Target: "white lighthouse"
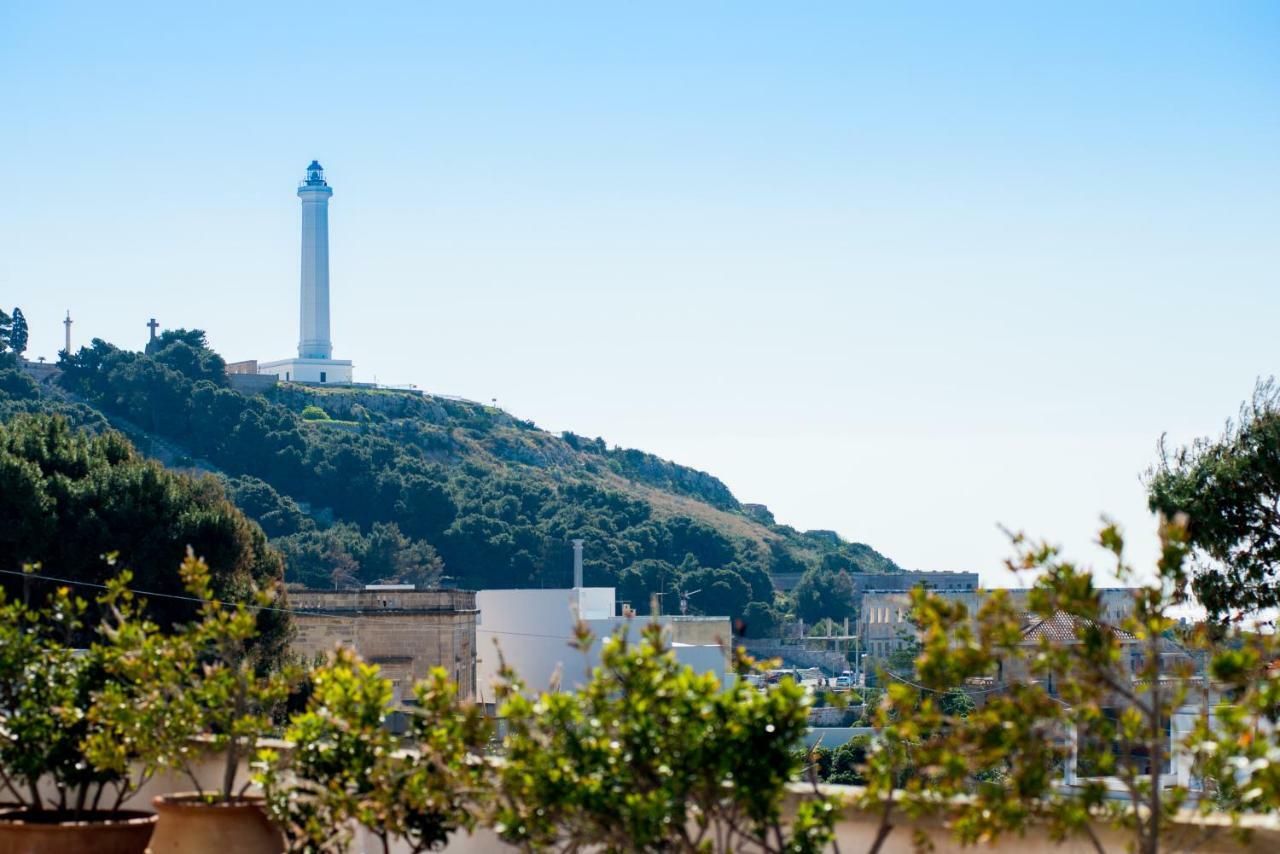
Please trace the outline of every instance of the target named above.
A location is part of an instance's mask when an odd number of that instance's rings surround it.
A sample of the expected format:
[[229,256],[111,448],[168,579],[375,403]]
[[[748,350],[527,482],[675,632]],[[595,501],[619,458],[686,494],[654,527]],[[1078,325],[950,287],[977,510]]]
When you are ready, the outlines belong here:
[[302,205],[300,300],[300,325],[297,358],[259,363],[259,373],[276,375],[283,381],[332,384],[348,384],[352,382],[352,361],[333,359],[330,333],[329,280],[328,204],[333,191],[325,179],[323,169],[314,159],[307,168],[306,177],[299,185],[297,193]]

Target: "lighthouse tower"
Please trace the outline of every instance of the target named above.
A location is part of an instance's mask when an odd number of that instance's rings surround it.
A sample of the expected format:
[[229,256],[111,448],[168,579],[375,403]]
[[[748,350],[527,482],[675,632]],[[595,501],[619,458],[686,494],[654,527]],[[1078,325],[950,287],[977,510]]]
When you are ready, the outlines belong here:
[[300,332],[298,356],[303,359],[332,359],[332,347],[330,336],[329,301],[328,214],[328,204],[333,192],[325,180],[321,164],[313,160],[307,169],[306,177],[296,192],[302,203],[301,290]]
[[330,333],[328,206],[333,191],[325,179],[323,167],[314,159],[307,168],[306,176],[297,189],[302,209],[300,300],[298,358],[259,363],[259,373],[277,375],[281,380],[306,383],[349,384],[352,380],[352,361],[332,359],[333,350]]

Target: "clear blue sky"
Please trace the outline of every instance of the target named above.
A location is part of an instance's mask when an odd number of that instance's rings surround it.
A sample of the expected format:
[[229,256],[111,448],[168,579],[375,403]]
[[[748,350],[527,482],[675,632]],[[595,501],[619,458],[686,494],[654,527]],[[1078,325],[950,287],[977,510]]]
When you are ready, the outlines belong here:
[[782,521],[866,541],[909,567],[978,570],[994,582],[1007,549],[996,523],[1051,537],[1084,558],[1100,512],[1124,522],[1142,559],[1153,553],[1140,480],[1162,431],[1179,440],[1214,431],[1276,362],[1280,337],[1280,7],[1273,3],[1033,4],[342,4],[151,5],[0,2],[0,305],[22,305],[32,323],[32,355],[54,355],[69,307],[77,335],[141,347],[151,314],[167,326],[202,327],[228,359],[288,357],[297,345],[298,180],[311,157],[322,160],[336,190],[330,210],[336,355],[355,359],[358,376],[488,400],[541,424],[652,451],[720,475],[742,500],[767,502]]

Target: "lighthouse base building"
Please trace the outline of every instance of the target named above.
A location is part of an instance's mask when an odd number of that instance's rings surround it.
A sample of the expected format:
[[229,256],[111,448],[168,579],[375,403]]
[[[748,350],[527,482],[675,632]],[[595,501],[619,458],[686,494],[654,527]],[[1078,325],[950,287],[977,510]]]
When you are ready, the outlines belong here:
[[325,384],[349,384],[353,382],[353,362],[349,360],[292,358],[267,362],[258,362],[258,373],[276,375],[280,381]]

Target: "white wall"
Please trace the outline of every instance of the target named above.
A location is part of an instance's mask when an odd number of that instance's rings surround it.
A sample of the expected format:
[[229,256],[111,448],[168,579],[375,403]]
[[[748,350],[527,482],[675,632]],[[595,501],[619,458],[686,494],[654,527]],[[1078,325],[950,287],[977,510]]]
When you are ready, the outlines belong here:
[[260,374],[276,375],[281,381],[321,383],[321,372],[325,374],[323,382],[327,384],[350,384],[353,380],[353,368],[351,360],[320,360],[289,359],[276,361],[259,363],[258,370]]
[[[603,639],[624,627],[630,639],[637,640],[649,617],[630,619],[612,616],[615,606],[614,588],[583,588],[579,590],[561,589],[480,590],[477,594],[477,699],[481,702],[494,702],[493,685],[499,669],[499,650],[532,692],[546,690],[554,684],[567,691],[583,684],[592,667],[599,661]],[[701,672],[713,672],[723,683],[726,672],[726,653],[720,646],[675,644],[677,659]],[[572,647],[575,605],[596,637],[593,647],[585,654]]]

